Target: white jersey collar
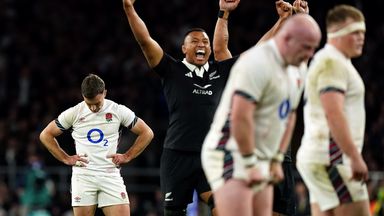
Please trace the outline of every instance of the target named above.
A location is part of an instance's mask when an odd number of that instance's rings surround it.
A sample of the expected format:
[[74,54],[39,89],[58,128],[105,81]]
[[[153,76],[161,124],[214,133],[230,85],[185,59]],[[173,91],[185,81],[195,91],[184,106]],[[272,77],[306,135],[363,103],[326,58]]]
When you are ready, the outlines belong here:
[[209,63],[208,62],[201,67],[200,68],[197,66],[188,62],[186,62],[188,61],[184,58],[182,62],[184,63],[191,72],[195,72],[197,76],[202,77],[203,77],[204,72],[207,71],[208,71],[209,67]]
[[347,57],[338,49],[333,45],[328,43],[326,43],[324,47],[327,50],[329,50],[335,54],[333,55],[336,55],[340,57],[341,58],[345,59],[347,61],[351,61],[351,59]]
[[268,45],[269,43],[272,48],[273,52],[274,52],[277,59],[280,64],[280,65],[284,66],[286,65],[282,56],[278,48],[275,40],[274,39],[270,39],[272,40],[267,41]]

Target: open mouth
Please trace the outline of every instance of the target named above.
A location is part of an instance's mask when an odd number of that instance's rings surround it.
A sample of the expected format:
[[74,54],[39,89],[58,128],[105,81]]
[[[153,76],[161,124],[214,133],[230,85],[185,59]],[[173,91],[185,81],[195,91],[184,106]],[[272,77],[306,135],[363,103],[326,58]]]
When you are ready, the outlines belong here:
[[198,60],[204,60],[205,55],[205,51],[203,50],[197,50],[196,52],[196,56]]

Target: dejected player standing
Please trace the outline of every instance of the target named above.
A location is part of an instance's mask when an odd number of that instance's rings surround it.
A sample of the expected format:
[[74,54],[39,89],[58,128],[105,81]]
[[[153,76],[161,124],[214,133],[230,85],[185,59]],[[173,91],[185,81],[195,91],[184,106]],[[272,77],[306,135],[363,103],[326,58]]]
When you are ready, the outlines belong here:
[[[71,184],[72,204],[75,216],[93,215],[97,207],[101,208],[105,215],[109,216],[122,215],[130,215],[129,199],[123,179],[120,173],[120,165],[127,163],[139,155],[151,141],[153,137],[153,132],[146,123],[135,115],[130,109],[123,105],[118,104],[110,100],[105,99],[106,93],[104,81],[96,75],[91,74],[84,78],[81,87],[81,92],[84,100],[75,106],[68,109],[61,113],[58,118],[50,122],[40,135],[40,140],[55,158],[67,165],[73,166]],[[121,130],[121,127],[126,127],[136,134],[137,138],[131,147],[123,154],[116,153]],[[75,142],[76,151],[76,155],[68,155],[60,146],[56,138],[65,131],[70,131]]]

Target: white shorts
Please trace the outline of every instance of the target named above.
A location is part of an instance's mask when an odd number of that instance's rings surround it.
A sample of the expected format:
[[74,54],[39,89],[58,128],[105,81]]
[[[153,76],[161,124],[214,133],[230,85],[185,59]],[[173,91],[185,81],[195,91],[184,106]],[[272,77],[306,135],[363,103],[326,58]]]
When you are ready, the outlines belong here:
[[302,163],[298,162],[296,166],[309,191],[311,203],[317,203],[322,211],[332,209],[342,204],[366,200],[369,199],[366,184],[358,181],[351,181],[352,172],[350,166],[342,164],[334,166],[328,166],[323,164],[307,163]]
[[[202,151],[202,165],[206,176],[209,183],[211,187],[212,191],[215,191],[225,184],[225,181],[232,178],[236,179],[247,180],[248,178],[248,174],[245,169],[242,158],[241,154],[237,152],[232,152],[220,150],[213,150],[207,149]],[[263,161],[258,161],[257,166],[262,173],[266,180],[270,179],[270,161],[265,160]],[[263,189],[267,186],[268,182],[267,181],[256,185],[252,187],[255,193]]]
[[83,175],[73,174],[72,177],[71,182],[72,206],[89,206],[93,205],[98,204],[98,207],[102,207],[114,205],[125,204],[129,204],[129,200],[124,183],[122,176],[103,176]]

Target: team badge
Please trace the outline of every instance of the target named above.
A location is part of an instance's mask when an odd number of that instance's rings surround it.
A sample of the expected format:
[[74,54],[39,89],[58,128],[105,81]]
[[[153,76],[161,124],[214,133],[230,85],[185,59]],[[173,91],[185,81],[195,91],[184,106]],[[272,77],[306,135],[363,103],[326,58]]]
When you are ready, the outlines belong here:
[[121,197],[122,199],[126,199],[126,195],[125,192],[121,192]]
[[74,198],[75,202],[80,202],[81,200],[81,198],[77,196],[75,197]]
[[106,113],[105,116],[105,118],[107,122],[111,122],[112,120],[112,114],[110,113]]
[[301,79],[297,79],[297,85],[299,89],[301,85]]
[[220,78],[220,75],[216,75],[217,71],[216,69],[215,71],[209,74],[209,80],[217,79]]

